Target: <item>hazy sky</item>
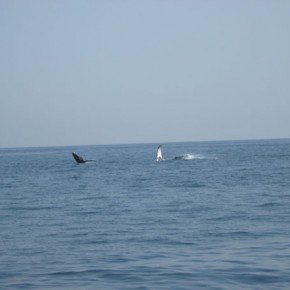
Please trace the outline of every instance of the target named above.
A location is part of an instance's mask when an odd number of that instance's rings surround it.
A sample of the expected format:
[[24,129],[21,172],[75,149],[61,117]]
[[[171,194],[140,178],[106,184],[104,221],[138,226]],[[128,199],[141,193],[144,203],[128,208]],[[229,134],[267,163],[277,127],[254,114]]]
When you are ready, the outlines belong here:
[[154,142],[220,140],[231,139],[290,138],[290,0],[129,0],[24,0],[0,0],[0,147]]

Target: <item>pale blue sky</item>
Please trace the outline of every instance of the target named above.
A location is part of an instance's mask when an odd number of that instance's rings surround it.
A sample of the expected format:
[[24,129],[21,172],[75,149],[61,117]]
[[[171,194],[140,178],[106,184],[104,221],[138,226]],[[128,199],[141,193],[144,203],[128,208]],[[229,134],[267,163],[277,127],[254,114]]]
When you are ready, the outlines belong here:
[[290,0],[284,0],[143,0],[105,0],[101,1],[95,0],[0,0],[0,147],[37,146],[91,144],[128,143],[241,139],[290,138]]

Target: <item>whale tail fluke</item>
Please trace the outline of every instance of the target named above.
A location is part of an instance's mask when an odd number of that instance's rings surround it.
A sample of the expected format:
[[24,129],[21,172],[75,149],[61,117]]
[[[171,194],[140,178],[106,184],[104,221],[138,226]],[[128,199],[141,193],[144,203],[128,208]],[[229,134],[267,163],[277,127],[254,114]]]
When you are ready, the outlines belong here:
[[162,151],[162,145],[159,145],[157,150],[156,157],[156,161],[160,161],[163,160]]

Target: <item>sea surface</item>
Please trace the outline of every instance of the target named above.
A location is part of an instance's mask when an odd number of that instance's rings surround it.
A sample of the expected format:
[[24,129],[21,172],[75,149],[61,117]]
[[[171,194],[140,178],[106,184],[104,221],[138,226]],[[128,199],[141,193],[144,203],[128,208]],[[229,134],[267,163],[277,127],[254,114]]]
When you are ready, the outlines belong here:
[[[148,144],[0,149],[0,289],[160,289],[290,289],[290,139],[280,140],[170,143],[162,144],[164,161],[156,162],[155,155],[158,144]],[[71,154],[73,150],[85,158],[97,161],[77,165]]]

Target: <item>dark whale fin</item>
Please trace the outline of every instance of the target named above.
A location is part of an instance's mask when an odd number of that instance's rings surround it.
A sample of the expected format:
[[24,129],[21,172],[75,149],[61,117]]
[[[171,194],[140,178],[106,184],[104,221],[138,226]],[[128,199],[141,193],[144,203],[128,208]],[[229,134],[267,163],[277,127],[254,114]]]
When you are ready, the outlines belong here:
[[85,163],[85,160],[80,156],[74,152],[72,152],[72,154],[74,158],[77,163]]
[[76,153],[74,152],[72,152],[72,154],[74,158],[77,163],[84,163],[94,161],[96,160],[86,160],[84,159]]

